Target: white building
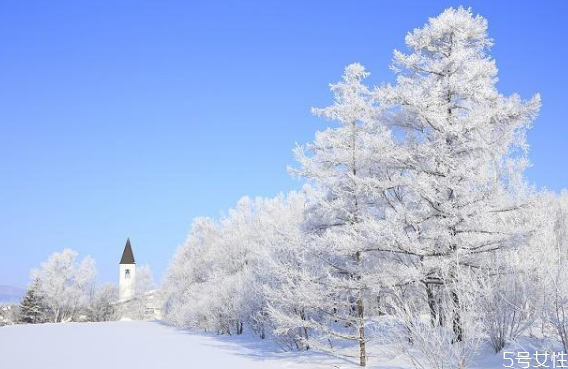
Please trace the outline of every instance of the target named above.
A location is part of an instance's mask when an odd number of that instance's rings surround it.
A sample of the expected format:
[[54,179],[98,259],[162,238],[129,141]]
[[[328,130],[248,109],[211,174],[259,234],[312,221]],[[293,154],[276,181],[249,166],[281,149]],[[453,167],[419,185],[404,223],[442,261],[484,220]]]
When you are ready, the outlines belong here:
[[161,303],[162,299],[159,290],[155,290],[142,293],[137,292],[136,275],[136,264],[130,240],[128,237],[119,265],[119,300],[116,305],[121,319],[144,320],[150,320],[161,319]]
[[136,271],[135,267],[136,267],[135,261],[133,253],[131,246],[130,239],[128,238],[120,261],[119,268],[119,301],[125,301],[130,299],[134,296]]

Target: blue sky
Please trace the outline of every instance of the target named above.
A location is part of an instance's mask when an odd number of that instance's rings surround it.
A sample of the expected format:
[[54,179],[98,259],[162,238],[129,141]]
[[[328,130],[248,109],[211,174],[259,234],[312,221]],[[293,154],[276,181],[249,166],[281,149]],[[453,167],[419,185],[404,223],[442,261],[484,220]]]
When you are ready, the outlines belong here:
[[568,186],[568,127],[564,118],[568,83],[566,71],[568,1],[486,1],[226,1],[134,1],[58,2],[0,0],[0,284],[27,285],[29,271],[53,252],[68,247],[95,258],[101,282],[116,281],[120,256],[127,237],[131,238],[137,262],[151,264],[159,281],[176,248],[184,241],[194,216],[214,216],[234,205],[241,196],[269,196],[299,188],[301,183],[289,177],[286,166],[295,163],[290,149],[313,138],[314,132],[330,124],[309,115],[311,106],[325,106],[333,100],[326,85],[339,79],[345,64],[361,61],[371,73],[371,85],[395,79],[388,68],[394,48],[404,49],[404,35],[448,7],[463,5],[488,18],[490,34],[496,42],[492,53],[500,70],[498,87],[503,94],[517,92],[525,99],[540,91],[544,103],[529,137],[532,166],[526,174],[534,185],[557,191]]

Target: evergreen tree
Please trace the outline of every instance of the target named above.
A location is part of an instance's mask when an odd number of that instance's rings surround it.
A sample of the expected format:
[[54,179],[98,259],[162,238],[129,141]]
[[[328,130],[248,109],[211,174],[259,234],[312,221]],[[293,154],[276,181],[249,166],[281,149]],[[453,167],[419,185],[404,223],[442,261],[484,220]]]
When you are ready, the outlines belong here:
[[42,299],[38,293],[38,282],[36,279],[33,284],[29,287],[20,305],[19,321],[22,323],[26,323],[33,324],[40,323],[44,321],[44,314],[45,308],[42,303]]

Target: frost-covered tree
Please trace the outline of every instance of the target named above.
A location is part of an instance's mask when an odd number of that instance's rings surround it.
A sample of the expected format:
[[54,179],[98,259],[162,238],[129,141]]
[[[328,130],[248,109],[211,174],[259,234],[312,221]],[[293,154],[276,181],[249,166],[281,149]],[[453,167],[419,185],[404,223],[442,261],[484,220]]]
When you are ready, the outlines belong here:
[[540,100],[538,95],[525,102],[516,95],[508,97],[502,95],[496,90],[497,69],[488,52],[493,42],[487,35],[487,21],[480,16],[473,16],[470,10],[450,8],[424,26],[408,34],[406,40],[410,54],[395,51],[393,68],[398,75],[396,85],[387,85],[377,90],[376,97],[384,111],[382,121],[389,125],[398,138],[398,145],[406,150],[406,155],[400,156],[398,165],[402,179],[397,196],[392,198],[394,210],[406,220],[405,237],[397,240],[398,251],[415,257],[418,261],[421,283],[425,286],[434,321],[438,321],[436,289],[450,290],[450,318],[456,342],[464,340],[464,322],[459,313],[462,302],[456,286],[462,268],[480,270],[490,267],[489,258],[504,249],[524,244],[531,230],[523,210],[528,207],[522,174],[527,165],[525,132],[539,110]]
[[548,210],[552,212],[550,227],[545,237],[537,241],[537,246],[544,251],[539,254],[542,262],[539,265],[545,277],[545,292],[548,297],[544,306],[544,320],[551,326],[552,336],[556,338],[563,346],[564,352],[568,352],[568,239],[568,192],[563,192],[555,201],[544,203],[548,206]]
[[386,185],[387,175],[384,161],[393,144],[392,134],[374,123],[377,112],[368,89],[362,82],[369,75],[360,64],[352,64],[346,68],[341,82],[330,85],[335,98],[334,105],[321,109],[314,109],[314,113],[337,122],[339,126],[317,133],[314,143],[294,150],[301,167],[293,171],[314,186],[315,191],[308,200],[304,226],[307,235],[306,246],[313,273],[303,283],[310,288],[312,296],[308,301],[325,319],[311,320],[311,328],[318,332],[310,341],[311,345],[321,348],[326,348],[321,342],[329,343],[337,339],[357,342],[358,356],[361,367],[367,364],[366,344],[368,339],[365,334],[368,316],[365,311],[365,301],[380,282],[381,268],[376,251],[378,240],[368,238],[371,232],[379,234],[384,222],[384,197],[382,191]]
[[142,265],[137,267],[136,274],[136,279],[134,289],[134,294],[137,298],[137,296],[141,296],[150,291],[154,290],[156,287],[153,276],[153,273],[149,265]]
[[37,293],[44,303],[47,309],[46,318],[52,322],[60,322],[76,319],[81,307],[86,306],[93,289],[96,272],[93,259],[89,257],[85,257],[80,263],[77,259],[78,253],[70,249],[66,249],[61,252],[57,252],[51,255],[48,260],[42,263],[40,268],[32,271],[32,277],[37,283]]
[[[484,336],[497,351],[526,332],[538,318],[544,305],[548,321],[562,341],[568,336],[563,314],[566,307],[563,249],[555,246],[564,237],[561,231],[549,228],[542,201],[524,181],[523,172],[528,164],[525,134],[541,106],[538,95],[526,102],[516,95],[504,96],[496,90],[497,70],[489,51],[492,44],[485,19],[465,9],[449,9],[405,37],[409,53],[395,52],[393,69],[397,74],[396,84],[370,89],[363,82],[369,74],[360,64],[348,65],[340,82],[331,85],[335,104],[313,112],[335,122],[335,126],[317,134],[313,143],[294,150],[300,167],[290,170],[308,182],[310,190],[297,197],[252,200],[244,198],[220,220],[196,219],[186,243],[173,258],[166,281],[166,319],[174,324],[230,334],[241,333],[246,326],[265,338],[267,332],[292,349],[318,348],[358,358],[360,366],[368,365],[367,343],[376,337],[385,322],[394,324],[392,334],[386,336],[404,341],[404,350],[417,366],[437,368],[467,368]],[[554,304],[543,302],[542,292],[548,288],[556,297]],[[531,250],[537,246],[560,251],[536,255]],[[544,265],[556,265],[548,275],[539,271]],[[552,263],[551,255],[559,255]]]
[[[166,299],[164,311],[166,320],[179,326],[199,328],[224,334],[242,333],[246,327],[263,338],[275,327],[268,314],[268,290],[274,290],[282,280],[281,273],[272,271],[284,264],[290,248],[285,241],[296,239],[299,232],[299,216],[302,212],[303,200],[302,195],[292,194],[287,197],[279,196],[274,199],[241,199],[236,207],[218,221],[205,218],[195,219],[187,241],[178,251],[169,267],[164,286],[164,292]],[[294,231],[297,235],[288,235]]]
[[21,322],[20,307],[16,305],[6,304],[0,304],[0,327],[7,325],[17,324],[15,323]]
[[105,283],[95,288],[92,293],[87,310],[87,320],[96,322],[103,321],[109,321],[117,319],[117,311],[115,304],[118,300],[119,295],[118,292],[118,285],[111,283]]
[[429,369],[464,369],[471,365],[482,343],[483,331],[483,322],[480,318],[476,306],[480,285],[477,281],[477,274],[471,273],[467,275],[462,274],[451,290],[443,289],[438,292],[439,303],[437,307],[439,314],[451,316],[455,311],[456,307],[451,304],[453,292],[457,291],[462,299],[458,312],[466,324],[464,326],[464,337],[468,338],[462,342],[455,342],[455,335],[451,327],[447,327],[432,323],[427,317],[428,310],[424,308],[423,294],[419,294],[413,285],[406,285],[400,288],[394,289],[392,293],[394,314],[396,324],[390,328],[390,334],[398,343],[397,347],[411,360],[416,368]]
[[23,299],[20,306],[18,321],[22,323],[26,323],[33,324],[40,323],[44,322],[46,312],[46,308],[44,303],[38,292],[39,286],[39,282],[36,280],[29,286]]
[[186,327],[204,328],[198,322],[205,319],[206,311],[202,311],[201,319],[197,315],[199,309],[195,305],[199,303],[197,296],[201,296],[197,288],[197,283],[206,283],[211,263],[207,258],[209,247],[219,235],[214,220],[207,218],[196,218],[193,222],[186,242],[177,251],[169,265],[163,287],[166,297],[164,308],[164,316],[167,321],[177,326]]
[[551,243],[552,227],[556,216],[555,211],[557,203],[555,197],[546,193],[534,194],[533,204],[529,210],[532,231],[527,243],[523,242],[517,247],[513,247],[501,250],[497,253],[489,254],[486,260],[485,273],[479,273],[481,278],[477,279],[482,288],[475,305],[480,314],[479,318],[483,325],[483,329],[492,347],[498,352],[531,330],[542,317],[544,302],[548,300],[547,281],[551,270],[551,266],[555,265],[554,258],[555,253]]
[[134,296],[133,301],[129,304],[132,310],[132,315],[141,320],[145,318],[145,310],[150,298],[148,293],[156,289],[152,271],[149,265],[142,265],[136,268],[136,278],[134,288]]
[[304,348],[300,337],[306,338],[309,334],[307,326],[285,325],[281,319],[283,313],[288,319],[291,315],[305,323],[310,312],[306,310],[307,306],[306,299],[298,294],[303,285],[301,275],[307,267],[303,245],[303,234],[301,227],[305,205],[305,196],[304,192],[290,192],[286,197],[280,195],[272,199],[257,199],[257,211],[260,222],[257,230],[258,240],[256,244],[260,246],[255,271],[258,281],[255,293],[263,303],[256,306],[262,312],[258,317],[255,325],[262,326],[276,335],[281,343],[300,349]]

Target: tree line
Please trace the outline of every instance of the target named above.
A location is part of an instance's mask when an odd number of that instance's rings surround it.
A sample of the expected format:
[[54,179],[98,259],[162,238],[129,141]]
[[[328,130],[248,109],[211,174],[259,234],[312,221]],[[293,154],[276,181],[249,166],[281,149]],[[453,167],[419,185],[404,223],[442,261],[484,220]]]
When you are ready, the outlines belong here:
[[497,67],[489,52],[493,42],[487,34],[487,20],[465,8],[449,9],[406,36],[407,52],[395,51],[391,68],[396,74],[396,82],[372,88],[365,83],[370,74],[358,63],[347,66],[340,81],[330,86],[334,99],[332,106],[313,109],[314,114],[334,122],[332,127],[317,133],[313,142],[295,149],[298,165],[289,171],[307,182],[303,190],[271,199],[243,199],[221,219],[199,218],[194,221],[187,240],[173,258],[164,283],[166,320],[177,326],[197,328],[224,334],[240,334],[247,329],[262,338],[269,337],[291,350],[320,349],[356,359],[361,366],[368,365],[370,342],[392,343],[419,367],[466,368],[485,343],[496,351],[537,329],[543,337],[555,338],[568,350],[568,287],[564,266],[568,252],[568,194],[558,196],[534,189],[524,178],[524,170],[529,166],[526,134],[541,107],[539,94],[525,100],[517,95],[503,96],[497,89]]
[[[54,253],[37,269],[32,270],[31,275],[32,281],[20,305],[17,319],[19,323],[37,324],[49,322],[54,323],[74,321],[101,321],[118,320],[124,315],[133,316],[143,320],[145,293],[155,288],[151,269],[146,265],[139,266],[134,291],[134,299],[138,303],[130,304],[126,307],[119,303],[118,286],[114,283],[105,283],[97,286],[95,262],[91,257],[86,257],[79,262],[77,252],[70,249]],[[125,314],[124,308],[133,310]]]

